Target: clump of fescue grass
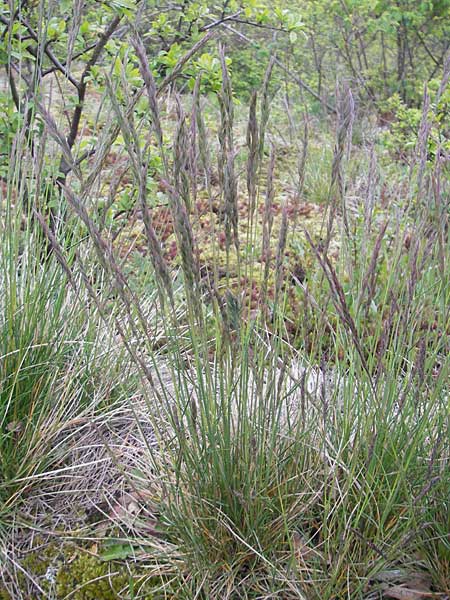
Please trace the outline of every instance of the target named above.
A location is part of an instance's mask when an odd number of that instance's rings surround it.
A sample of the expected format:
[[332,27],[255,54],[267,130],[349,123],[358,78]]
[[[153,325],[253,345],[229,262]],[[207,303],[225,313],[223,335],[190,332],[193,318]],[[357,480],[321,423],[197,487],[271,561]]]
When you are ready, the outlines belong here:
[[[246,187],[251,205],[250,218],[263,203],[263,240],[256,240],[251,229],[247,237],[264,257],[260,311],[253,315],[246,308],[245,281],[232,288],[229,273],[220,282],[201,277],[193,223],[195,216],[190,193],[199,184],[191,179],[204,171],[207,191],[211,192],[208,143],[199,101],[195,98],[190,124],[179,99],[178,122],[172,156],[165,146],[157,93],[140,40],[133,40],[147,90],[153,123],[141,141],[130,104],[124,108],[116,99],[112,84],[107,91],[126,145],[145,223],[149,253],[159,291],[158,309],[165,341],[162,348],[144,307],[146,300],[130,289],[112,244],[97,227],[88,211],[91,188],[83,186],[83,202],[67,184],[63,190],[70,207],[86,228],[107,288],[114,292],[114,325],[137,368],[148,382],[153,401],[148,407],[159,445],[149,449],[149,461],[160,482],[158,535],[147,560],[162,565],[184,584],[188,598],[366,598],[427,571],[430,593],[448,594],[448,494],[449,490],[448,371],[449,284],[448,279],[448,216],[431,211],[434,191],[445,187],[438,165],[421,165],[415,205],[402,216],[409,230],[393,219],[375,226],[373,213],[377,198],[373,172],[363,236],[353,234],[345,204],[344,153],[351,160],[349,140],[354,111],[349,91],[339,121],[329,197],[329,216],[324,243],[304,231],[302,238],[316,257],[316,268],[300,290],[301,301],[308,304],[313,331],[310,344],[296,353],[288,342],[285,314],[289,284],[285,279],[284,263],[288,236],[302,232],[301,216],[292,229],[284,208],[275,256],[270,252],[276,161],[273,147],[267,162],[270,64],[262,90],[260,119],[257,123],[256,96],[252,97],[247,134]],[[220,97],[219,186],[227,257],[240,251],[238,204],[241,183],[236,169],[232,94],[223,48],[220,52],[223,81]],[[161,152],[163,174],[181,261],[183,292],[174,290],[145,194],[145,166],[154,151]],[[91,288],[85,265],[90,257],[70,256],[56,236],[43,227],[52,249],[51,260],[58,260],[66,275],[80,272],[91,301],[102,307],[102,293]],[[332,236],[338,235],[338,225],[343,225],[340,257],[331,259],[327,252]],[[238,275],[254,272],[255,248],[249,250],[238,266]],[[67,363],[62,349],[55,355],[40,357],[28,364]],[[47,306],[41,296],[30,319],[31,329]],[[299,184],[304,185],[306,141],[299,160]],[[34,370],[32,385],[51,386],[52,382]],[[44,412],[48,393],[30,405]],[[13,371],[12,382],[18,383],[22,362]],[[187,134],[199,151],[185,149]],[[45,274],[48,294],[57,285]],[[4,321],[11,331],[15,310]],[[49,330],[61,340],[57,322]],[[192,157],[199,157],[200,164],[193,168]],[[268,177],[261,177],[264,160]],[[31,338],[21,345],[30,350]],[[50,336],[45,349],[55,343]],[[29,407],[29,396],[21,396]]]
[[[178,236],[187,293],[190,352],[184,353],[177,340],[177,319],[167,320],[168,360],[173,376],[173,393],[168,404],[158,408],[167,414],[168,432],[160,431],[160,450],[154,455],[155,467],[164,474],[166,494],[161,503],[160,526],[169,540],[178,544],[178,553],[192,582],[191,593],[220,598],[281,594],[285,598],[316,598],[358,597],[382,587],[383,577],[400,570],[404,578],[420,572],[426,540],[439,539],[433,546],[433,560],[440,559],[429,571],[439,592],[446,563],[443,511],[430,512],[430,506],[444,502],[449,480],[442,465],[448,458],[446,409],[448,364],[444,357],[448,314],[439,310],[448,297],[448,288],[439,273],[437,245],[445,223],[430,237],[419,223],[408,251],[402,237],[391,238],[384,222],[372,238],[345,243],[339,263],[331,263],[325,248],[309,238],[325,278],[320,278],[315,297],[328,296],[324,309],[335,324],[328,360],[322,362],[323,380],[315,394],[305,393],[305,383],[289,375],[292,354],[284,338],[283,316],[282,267],[287,225],[285,216],[275,261],[275,303],[271,313],[278,316],[273,322],[223,318],[220,310],[211,314],[192,285],[195,268],[193,234]],[[221,102],[221,174],[228,253],[233,242],[236,185],[230,155],[232,112],[225,79]],[[256,177],[254,133],[248,134],[250,159],[247,168],[247,190],[256,203],[265,198],[265,231],[262,248],[268,270],[274,159],[269,160],[267,192]],[[341,171],[348,116],[338,133],[339,164],[334,169],[334,182],[343,196]],[[335,211],[346,211],[342,200],[332,200],[329,236],[333,232]],[[325,376],[327,370],[345,372],[340,385]],[[230,295],[224,297],[229,310],[240,311]],[[318,313],[316,337],[319,341],[324,319]],[[255,108],[250,111],[249,132],[255,131]],[[183,211],[185,227],[190,213]],[[431,520],[421,521],[425,512]]]
[[[0,526],[6,535],[20,508],[35,486],[65,469],[71,445],[71,424],[95,414],[100,408],[107,413],[123,383],[119,365],[126,366],[122,350],[118,349],[109,321],[110,316],[89,295],[78,270],[72,268],[76,257],[79,266],[86,257],[78,248],[81,233],[78,225],[63,233],[50,226],[50,220],[40,212],[40,195],[43,188],[41,168],[47,148],[45,138],[34,144],[32,154],[20,131],[12,145],[8,177],[0,201],[2,217],[0,256]],[[94,281],[96,268],[84,274],[87,282]],[[52,214],[52,224],[57,223],[57,211]],[[102,285],[101,276],[97,284],[97,295]],[[55,245],[58,235],[62,238],[60,247]],[[113,354],[117,364],[108,364]]]

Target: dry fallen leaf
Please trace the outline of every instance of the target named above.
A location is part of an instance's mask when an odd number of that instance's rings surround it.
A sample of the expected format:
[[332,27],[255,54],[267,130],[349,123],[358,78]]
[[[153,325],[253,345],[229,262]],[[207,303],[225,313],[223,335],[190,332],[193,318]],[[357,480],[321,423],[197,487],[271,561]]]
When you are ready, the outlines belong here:
[[430,583],[428,579],[419,575],[418,576],[410,578],[408,582],[400,585],[396,585],[389,588],[384,591],[384,597],[391,598],[398,600],[420,600],[428,598],[437,598],[440,596],[432,592],[430,588]]
[[292,535],[292,542],[296,558],[299,560],[304,561],[311,558],[315,551],[311,547],[307,545],[306,539],[297,531],[294,531]]
[[98,553],[99,547],[97,542],[94,542],[89,548],[89,552],[94,555],[97,555]]

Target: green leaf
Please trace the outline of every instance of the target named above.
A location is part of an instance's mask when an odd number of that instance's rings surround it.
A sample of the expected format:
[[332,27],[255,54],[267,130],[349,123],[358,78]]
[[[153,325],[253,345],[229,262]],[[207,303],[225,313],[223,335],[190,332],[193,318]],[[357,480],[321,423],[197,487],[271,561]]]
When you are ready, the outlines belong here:
[[80,27],[80,31],[82,34],[86,34],[89,33],[90,29],[91,29],[90,24],[88,20],[84,20],[81,24]]
[[129,543],[119,543],[117,544],[113,544],[107,547],[104,551],[100,553],[99,558],[104,561],[122,560],[135,555],[140,548],[136,547]]

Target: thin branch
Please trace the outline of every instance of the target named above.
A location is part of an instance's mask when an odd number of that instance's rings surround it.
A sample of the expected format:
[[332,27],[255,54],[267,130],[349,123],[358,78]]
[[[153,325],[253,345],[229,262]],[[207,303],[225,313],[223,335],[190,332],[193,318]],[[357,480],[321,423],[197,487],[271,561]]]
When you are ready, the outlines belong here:
[[287,33],[287,30],[281,27],[279,27],[268,25],[262,23],[254,22],[248,20],[231,17],[223,20],[228,20],[237,23],[248,25],[252,27],[260,28],[275,31],[284,32],[282,33]]
[[122,19],[121,15],[117,15],[111,22],[106,30],[101,35],[95,47],[92,55],[86,65],[79,82],[78,87],[78,102],[75,108],[72,120],[69,134],[67,140],[69,148],[71,148],[75,142],[78,132],[87,87],[87,83],[86,79],[90,73],[91,70],[99,58],[106,44],[113,34]]
[[[60,71],[74,87],[78,88],[79,84],[78,82],[70,73],[53,53],[48,44],[46,44],[44,48],[44,52],[49,59],[53,64],[56,70]],[[28,20],[22,18],[18,20],[26,29],[29,33],[29,37],[39,45],[40,41],[38,35],[27,21]],[[4,24],[10,28],[11,22],[0,14],[0,22]],[[38,54],[35,48],[27,47],[28,51],[36,58]],[[23,37],[15,33],[14,37],[19,41],[23,41]]]
[[231,15],[230,15],[226,17],[222,15],[222,17],[211,23],[200,28],[200,31],[207,31],[213,28],[218,26],[227,21],[231,21],[238,17],[242,12],[242,9]]
[[9,62],[5,64],[5,68],[7,75],[12,98],[16,108],[20,113],[20,98],[18,90],[15,81]]
[[[319,101],[330,113],[336,114],[337,112],[335,107],[334,107],[324,99],[302,79],[291,72],[278,58],[274,57],[273,59],[275,64],[279,67],[298,85]],[[255,47],[259,46],[256,42],[229,25],[222,22],[221,26],[239,37],[251,45]]]
[[[86,47],[81,51],[78,52],[74,54],[71,58],[72,61],[77,59],[82,56],[96,47],[97,43],[98,42],[95,42]],[[59,68],[54,65],[54,66],[50,67],[44,71],[43,71],[42,75],[45,76],[59,70]],[[64,62],[60,63],[65,67],[67,63],[65,60]]]

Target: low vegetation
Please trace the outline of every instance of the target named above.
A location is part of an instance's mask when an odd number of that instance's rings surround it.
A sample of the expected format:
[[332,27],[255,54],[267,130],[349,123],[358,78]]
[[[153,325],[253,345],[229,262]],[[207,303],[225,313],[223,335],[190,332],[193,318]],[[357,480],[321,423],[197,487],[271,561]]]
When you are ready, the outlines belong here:
[[[161,11],[151,2],[52,3],[2,3],[0,57],[6,75],[0,127],[5,134],[1,149],[0,339],[0,597],[69,599],[134,598],[225,599],[447,598],[450,594],[449,343],[449,59],[444,34],[450,26],[445,1],[415,8],[405,0],[399,13],[388,4],[308,2],[288,9],[252,2],[215,4],[185,3],[183,19],[172,4]],[[373,72],[380,52],[385,69]]]

